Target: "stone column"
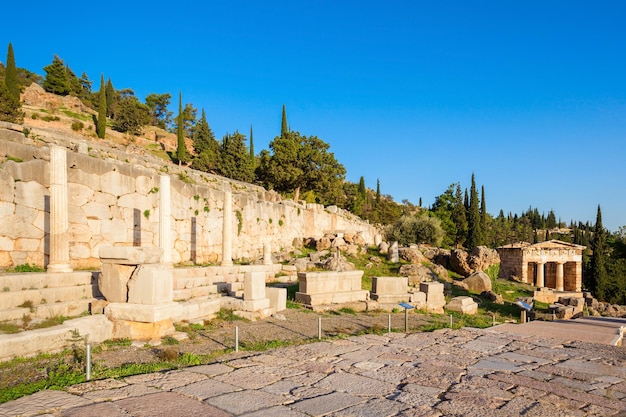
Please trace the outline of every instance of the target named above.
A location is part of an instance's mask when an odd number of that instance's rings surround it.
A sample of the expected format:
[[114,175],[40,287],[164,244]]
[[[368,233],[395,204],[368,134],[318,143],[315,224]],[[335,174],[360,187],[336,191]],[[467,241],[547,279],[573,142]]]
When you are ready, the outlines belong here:
[[582,262],[576,262],[575,267],[575,275],[576,273],[575,280],[575,289],[577,292],[581,292],[582,286]]
[[229,266],[233,265],[232,256],[232,192],[226,191],[224,196],[223,217],[223,226],[222,249],[222,266]]
[[543,263],[539,263],[539,262],[535,265],[537,265],[537,279],[536,286],[540,288],[545,286],[544,277],[544,272],[545,264]]
[[47,272],[51,273],[68,272],[72,272],[73,270],[69,262],[69,247],[68,230],[69,226],[68,215],[67,155],[66,149],[56,146],[51,146],[50,171],[50,246],[49,263],[47,266]]
[[171,200],[170,177],[166,175],[162,175],[160,178],[159,201],[159,245],[162,250],[162,263],[168,264],[172,264],[172,252],[171,219]]
[[556,276],[556,290],[559,291],[563,291],[564,289],[564,263],[560,262],[557,263]]

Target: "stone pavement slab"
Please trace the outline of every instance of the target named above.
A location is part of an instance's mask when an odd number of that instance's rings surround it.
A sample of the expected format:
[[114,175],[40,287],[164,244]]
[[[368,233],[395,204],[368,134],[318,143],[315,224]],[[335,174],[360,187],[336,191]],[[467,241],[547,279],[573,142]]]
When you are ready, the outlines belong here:
[[101,416],[122,417],[235,416],[258,417],[348,416],[427,417],[454,416],[506,417],[519,415],[540,417],[567,416],[617,416],[626,411],[626,352],[624,348],[581,342],[567,342],[534,336],[475,329],[445,330],[435,332],[405,335],[401,334],[351,337],[347,340],[326,341],[271,350],[261,353],[244,352],[224,357],[220,363],[170,371],[78,384],[63,391],[44,391],[0,405],[0,416],[82,417]]
[[178,417],[201,416],[224,417],[230,417],[230,414],[205,403],[180,395],[170,392],[160,392],[162,393],[151,394],[141,397],[133,397],[117,401],[113,403],[128,413],[128,415],[135,417],[153,417],[157,416]]
[[0,405],[0,417],[12,417],[17,416],[28,417],[42,414],[48,411],[56,411],[92,403],[91,401],[81,397],[61,391],[46,390]]

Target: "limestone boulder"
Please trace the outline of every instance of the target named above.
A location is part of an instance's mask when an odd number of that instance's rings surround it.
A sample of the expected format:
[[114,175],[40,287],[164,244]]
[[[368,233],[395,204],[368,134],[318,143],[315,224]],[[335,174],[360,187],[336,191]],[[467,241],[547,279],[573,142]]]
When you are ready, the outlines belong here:
[[400,258],[413,264],[421,263],[427,261],[427,259],[422,253],[415,245],[411,247],[407,247],[399,248],[398,253]]
[[378,246],[379,253],[382,255],[388,255],[389,245],[388,243],[383,241]]
[[399,274],[401,276],[405,276],[409,278],[409,284],[414,286],[422,282],[429,282],[438,279],[438,274],[431,269],[427,266],[420,264],[405,264],[400,267]]
[[318,251],[327,250],[331,248],[332,243],[330,238],[326,236],[323,236],[323,237],[317,240],[315,244],[316,250]]
[[473,249],[470,255],[468,260],[469,264],[473,271],[481,271],[485,270],[491,266],[500,263],[500,259],[499,255],[495,249],[491,249],[484,246],[478,246]]
[[428,256],[425,252],[425,257],[433,256],[432,261],[439,265],[440,265],[447,269],[453,269],[450,267],[451,261],[451,251],[446,249],[434,248],[432,251],[432,255],[429,251]]
[[480,271],[472,274],[467,278],[463,280],[463,283],[467,285],[468,289],[473,292],[480,293],[487,291],[492,291],[492,285],[490,277],[485,273]]
[[504,302],[503,297],[499,294],[495,293],[492,291],[485,291],[480,294],[481,297],[486,299],[487,300],[493,302],[497,304],[504,304]]
[[469,253],[461,249],[455,249],[450,252],[450,269],[462,276],[467,277],[473,272],[474,272],[468,261],[469,261]]

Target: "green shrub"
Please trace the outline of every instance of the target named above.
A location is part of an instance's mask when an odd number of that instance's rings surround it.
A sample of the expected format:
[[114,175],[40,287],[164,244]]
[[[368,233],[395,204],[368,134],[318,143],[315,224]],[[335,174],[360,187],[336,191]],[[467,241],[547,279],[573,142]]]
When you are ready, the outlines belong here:
[[72,130],[76,131],[80,131],[84,128],[84,124],[82,121],[74,120],[71,125]]
[[386,239],[390,241],[397,241],[402,245],[407,245],[417,243],[425,243],[437,247],[441,245],[444,235],[440,220],[434,217],[430,217],[426,215],[404,215],[393,224],[388,226],[385,231]]

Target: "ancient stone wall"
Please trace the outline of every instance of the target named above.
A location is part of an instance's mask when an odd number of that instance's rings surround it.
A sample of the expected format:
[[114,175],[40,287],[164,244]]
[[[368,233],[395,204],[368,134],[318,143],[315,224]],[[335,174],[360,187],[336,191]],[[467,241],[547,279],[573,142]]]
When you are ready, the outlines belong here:
[[[165,163],[155,163],[153,158],[142,158],[130,154],[123,160],[124,152],[103,151],[97,152],[85,143],[61,142],[56,143],[67,148],[69,219],[70,263],[74,269],[100,268],[99,248],[105,246],[159,246],[159,181],[161,175],[169,175],[171,180],[172,263],[214,264],[221,261],[222,254],[224,194],[232,191],[232,256],[234,260],[254,260],[262,258],[264,245],[269,245],[274,252],[291,246],[294,238],[311,237],[320,238],[325,232],[338,230],[361,234],[368,244],[374,243],[376,228],[345,211],[332,207],[281,200],[278,194],[259,187]],[[17,131],[0,127],[0,269],[28,263],[40,266],[47,265],[49,252],[50,210],[50,148],[45,141],[27,140]]]

